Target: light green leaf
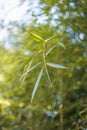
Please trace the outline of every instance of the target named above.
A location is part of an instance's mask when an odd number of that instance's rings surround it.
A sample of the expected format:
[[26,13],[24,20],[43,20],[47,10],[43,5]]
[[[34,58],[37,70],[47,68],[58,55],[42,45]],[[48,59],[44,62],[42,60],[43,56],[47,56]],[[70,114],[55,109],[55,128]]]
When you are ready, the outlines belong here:
[[43,62],[40,62],[38,63],[32,67],[27,70],[24,74],[25,75],[34,69]]
[[58,35],[61,36],[64,32],[64,30],[60,30],[62,31],[58,32]]
[[61,66],[63,65],[53,63],[47,62],[46,64],[51,67],[64,69],[67,67]]
[[43,25],[41,23],[40,25],[41,31],[46,32],[47,31]]
[[45,42],[47,42],[55,38],[57,35],[55,35],[45,40]]
[[31,102],[32,102],[34,97],[39,84],[43,71],[43,67],[40,71],[36,82],[32,93]]
[[63,43],[59,42],[58,41],[58,45],[59,45],[65,49],[66,49]]
[[46,56],[57,46],[55,45],[51,48],[50,48],[46,54]]
[[29,70],[32,63],[34,59],[33,59],[29,62],[26,72],[22,74],[21,78],[22,82],[21,83],[21,88],[23,84],[27,75],[27,71]]
[[61,36],[64,32],[64,30],[61,30],[61,31],[57,33],[53,36],[45,40],[45,42],[47,42],[53,39],[58,36]]
[[24,72],[21,78],[22,79],[21,86],[21,88],[23,84],[28,73],[34,69],[39,65],[43,62],[41,62],[37,63],[37,64],[30,68],[32,62],[31,61],[25,73]]
[[30,32],[29,35],[34,39],[39,42],[43,42],[44,40],[42,37],[34,33]]

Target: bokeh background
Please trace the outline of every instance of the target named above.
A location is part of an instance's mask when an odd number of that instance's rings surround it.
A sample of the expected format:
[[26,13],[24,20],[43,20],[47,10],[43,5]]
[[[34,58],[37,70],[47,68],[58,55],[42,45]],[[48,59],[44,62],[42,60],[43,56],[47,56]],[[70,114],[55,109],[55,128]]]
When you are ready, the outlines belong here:
[[87,1],[85,0],[47,0],[8,0],[0,0],[0,130],[57,130],[87,130]]

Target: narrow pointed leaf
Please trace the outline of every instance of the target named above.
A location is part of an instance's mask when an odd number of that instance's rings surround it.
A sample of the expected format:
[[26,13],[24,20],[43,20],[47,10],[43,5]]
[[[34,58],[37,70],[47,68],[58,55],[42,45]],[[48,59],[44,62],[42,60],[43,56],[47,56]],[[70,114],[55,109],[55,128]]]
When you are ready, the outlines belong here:
[[22,82],[21,83],[21,88],[23,84],[27,75],[27,73],[26,73],[29,69],[34,59],[32,59],[29,63],[28,67],[25,73],[23,73],[23,75],[21,77]]
[[22,87],[25,80],[28,73],[34,69],[43,62],[39,62],[39,63],[30,68],[30,63],[29,66],[25,73],[24,72],[21,78],[22,79],[21,86]]
[[32,67],[27,70],[24,74],[25,75],[34,69],[43,62],[40,62],[38,63]]
[[31,102],[32,102],[34,97],[39,84],[43,71],[43,68],[41,69],[36,82],[32,93]]
[[59,64],[51,63],[50,62],[46,63],[46,64],[51,67],[64,69],[67,68]]
[[45,42],[47,42],[53,39],[59,35],[60,37],[64,32],[64,30],[61,30],[61,31],[57,33],[53,36],[45,40]]
[[66,49],[63,43],[59,42],[58,41],[58,45],[59,45],[65,49]]
[[41,31],[46,32],[47,31],[44,26],[40,25]]
[[56,45],[54,46],[48,50],[48,53],[47,51],[46,56],[50,54],[49,53],[56,47]]
[[43,42],[44,40],[42,37],[34,33],[30,32],[29,35],[34,39],[39,42]]
[[45,40],[45,42],[47,42],[55,38],[57,35],[55,35]]
[[62,31],[58,32],[58,35],[61,36],[64,32],[64,30],[60,30]]

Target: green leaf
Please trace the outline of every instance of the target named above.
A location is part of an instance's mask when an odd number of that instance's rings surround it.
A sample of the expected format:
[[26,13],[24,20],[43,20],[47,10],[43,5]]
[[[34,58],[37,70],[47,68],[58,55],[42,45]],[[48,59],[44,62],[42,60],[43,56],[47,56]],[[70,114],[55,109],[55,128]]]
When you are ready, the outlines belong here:
[[25,76],[27,72],[28,73],[34,69],[43,62],[40,62],[38,63],[32,67],[27,70],[24,74]]
[[66,49],[63,43],[59,42],[58,41],[58,45],[59,45],[65,49]]
[[60,30],[62,31],[58,32],[58,35],[61,36],[64,32],[64,30]]
[[47,42],[55,38],[57,35],[55,35],[45,40],[45,42]]
[[[22,80],[21,86],[21,88],[23,84],[28,73],[34,69],[39,65],[43,62],[41,62],[37,63],[37,64],[30,68],[31,62],[30,63],[25,73],[24,72],[21,78]],[[22,79],[22,78],[23,78],[24,79]]]
[[34,33],[30,32],[29,35],[35,40],[39,42],[43,42],[44,40],[42,37]]
[[57,33],[53,36],[45,40],[45,42],[47,42],[53,39],[58,36],[61,36],[64,32],[64,30],[61,30],[61,31]]
[[50,48],[46,54],[46,56],[50,54],[49,53],[57,46],[55,45],[51,48]]
[[41,23],[40,25],[41,31],[46,32],[48,31],[45,29],[45,28]]
[[29,70],[32,63],[34,59],[33,59],[29,62],[26,72],[22,74],[21,78],[22,82],[21,83],[21,88],[23,84],[27,75],[27,71]]
[[53,63],[47,62],[46,64],[51,67],[64,69],[67,67],[61,66],[63,65]]
[[36,82],[32,93],[31,102],[32,102],[34,97],[39,84],[43,71],[43,67],[40,71]]

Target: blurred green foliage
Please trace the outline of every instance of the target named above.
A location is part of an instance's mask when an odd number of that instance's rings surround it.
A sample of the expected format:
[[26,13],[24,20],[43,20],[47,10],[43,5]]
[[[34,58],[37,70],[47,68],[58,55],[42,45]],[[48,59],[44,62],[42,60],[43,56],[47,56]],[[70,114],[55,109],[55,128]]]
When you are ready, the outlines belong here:
[[[16,39],[15,42],[9,41],[11,45],[11,49],[6,49],[3,44],[3,42],[0,42],[0,130],[53,130],[87,130],[87,36],[87,0],[81,0],[77,1],[73,0],[51,0],[47,1],[45,0],[41,0],[38,5],[38,7],[41,11],[41,15],[39,11],[37,15],[32,14],[35,20],[30,22],[32,23],[28,25],[19,25],[14,23],[13,27],[18,29],[16,36],[11,28],[9,31],[10,37]],[[40,17],[43,21],[42,24],[38,22]],[[43,67],[43,72],[39,73]],[[64,69],[63,67],[68,67]],[[31,101],[31,96],[33,100]]]

